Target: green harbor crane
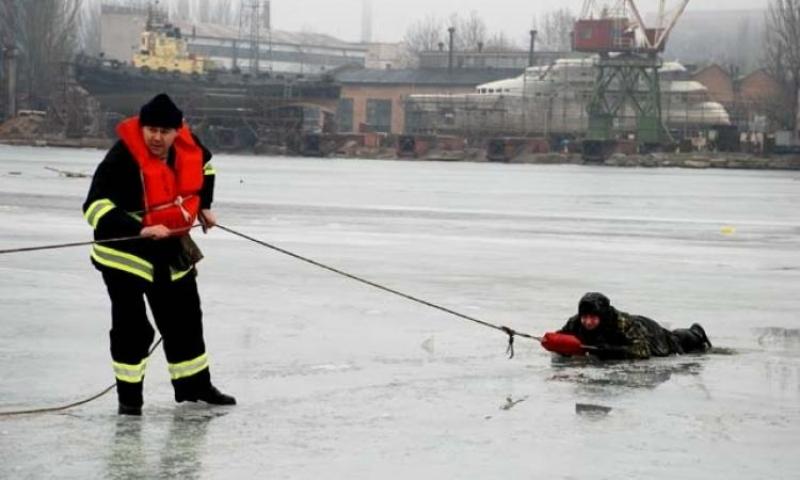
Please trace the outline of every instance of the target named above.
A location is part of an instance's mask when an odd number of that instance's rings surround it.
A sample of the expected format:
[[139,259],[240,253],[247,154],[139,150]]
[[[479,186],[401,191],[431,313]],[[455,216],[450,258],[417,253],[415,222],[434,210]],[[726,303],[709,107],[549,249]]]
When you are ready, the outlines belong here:
[[667,0],[659,0],[656,26],[651,28],[646,25],[635,0],[618,0],[612,1],[586,0],[573,32],[573,50],[580,52],[596,54],[594,90],[587,106],[588,120],[588,131],[584,143],[584,157],[590,160],[604,158],[621,135],[633,135],[640,151],[650,150],[671,142],[671,137],[663,122],[659,73],[662,63],[660,55],[665,49],[667,39],[690,0],[680,0],[669,6]]

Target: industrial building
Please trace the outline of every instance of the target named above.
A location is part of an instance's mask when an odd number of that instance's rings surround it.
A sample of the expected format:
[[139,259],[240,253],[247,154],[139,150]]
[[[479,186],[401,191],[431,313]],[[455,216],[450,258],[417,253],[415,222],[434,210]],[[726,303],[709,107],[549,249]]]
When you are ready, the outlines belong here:
[[[190,53],[210,58],[219,68],[228,70],[237,69],[246,72],[257,70],[261,72],[278,72],[300,74],[319,74],[347,66],[366,66],[368,50],[365,46],[345,42],[325,34],[288,32],[269,28],[253,38],[250,31],[242,31],[237,27],[211,24],[177,21],[173,24],[179,28],[188,45]],[[139,47],[140,36],[147,26],[148,10],[106,5],[101,7],[101,50],[107,59],[128,63]],[[254,43],[258,43],[258,50],[251,48]]]
[[340,132],[362,132],[366,131],[399,134],[404,132],[407,122],[406,117],[405,102],[412,95],[455,95],[473,92],[477,85],[519,74],[521,70],[488,68],[478,69],[453,69],[397,69],[381,70],[361,69],[347,70],[337,73],[335,77],[342,87],[337,116],[337,125]]

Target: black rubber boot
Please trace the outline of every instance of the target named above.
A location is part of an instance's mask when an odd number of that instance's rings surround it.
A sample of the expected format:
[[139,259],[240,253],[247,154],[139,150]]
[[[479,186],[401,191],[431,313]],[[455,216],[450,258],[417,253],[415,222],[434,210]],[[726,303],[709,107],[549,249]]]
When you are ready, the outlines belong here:
[[130,383],[117,380],[117,392],[119,404],[118,409],[118,414],[123,415],[131,415],[140,416],[142,413],[143,397],[143,383]]
[[700,336],[704,344],[707,345],[707,349],[711,349],[712,345],[710,341],[707,336],[705,331],[701,325],[697,323],[695,323],[690,326],[690,331],[694,332]]
[[212,384],[206,391],[202,392],[198,395],[198,399],[212,405],[235,405],[236,401],[234,397],[228,395],[221,392],[215,387]]
[[689,329],[677,329],[672,331],[673,336],[680,347],[681,353],[700,353],[708,351],[711,347],[711,343],[708,339],[703,328],[698,324],[694,323]]
[[212,385],[208,385],[205,389],[191,394],[180,394],[176,392],[175,398],[177,402],[191,401],[192,402],[202,401],[212,405],[235,405],[236,401],[234,397],[220,392],[217,388]]

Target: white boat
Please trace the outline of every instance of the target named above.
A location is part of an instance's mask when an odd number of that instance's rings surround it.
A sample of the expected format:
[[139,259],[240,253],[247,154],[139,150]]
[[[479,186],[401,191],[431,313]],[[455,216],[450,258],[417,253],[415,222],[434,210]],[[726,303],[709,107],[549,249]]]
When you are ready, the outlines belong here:
[[[406,101],[407,133],[459,133],[465,135],[517,135],[580,134],[586,131],[588,124],[587,106],[591,99],[594,86],[596,56],[579,59],[560,59],[550,65],[529,67],[521,76],[478,85],[474,94],[410,95]],[[662,102],[662,116],[664,123],[670,130],[684,135],[722,125],[730,125],[730,115],[720,103],[712,101],[706,88],[698,82],[687,79],[686,69],[679,62],[665,62],[659,71]],[[629,105],[616,120],[615,127],[620,131],[634,131],[636,124],[635,113]]]

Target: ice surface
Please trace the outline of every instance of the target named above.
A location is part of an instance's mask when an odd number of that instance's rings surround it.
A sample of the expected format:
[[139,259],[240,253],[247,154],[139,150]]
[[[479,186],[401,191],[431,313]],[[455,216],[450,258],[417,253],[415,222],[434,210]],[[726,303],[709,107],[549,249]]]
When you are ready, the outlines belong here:
[[[118,418],[114,394],[63,413],[0,418],[0,478],[286,478],[290,479],[527,478],[579,479],[588,478],[793,478],[800,469],[800,294],[800,173],[267,158],[219,155],[216,212],[223,225],[310,258],[480,319],[537,335],[561,326],[585,291],[603,291],[622,310],[648,315],[673,328],[702,323],[719,353],[630,363],[555,361],[538,345],[518,339],[515,359],[505,358],[505,335],[374,289],[217,230],[194,236],[206,255],[198,270],[214,383],[237,397],[240,405],[226,409],[174,403],[162,352],[155,354],[148,368],[143,418]],[[0,256],[0,411],[58,405],[90,396],[113,382],[108,351],[109,306],[100,276],[89,264],[87,247]],[[0,249],[86,240],[91,236],[79,210],[91,179],[65,177],[43,167],[91,173],[103,152],[0,146]],[[576,415],[577,403],[612,408],[604,415]]]

